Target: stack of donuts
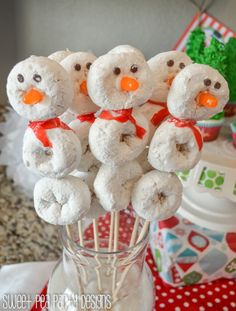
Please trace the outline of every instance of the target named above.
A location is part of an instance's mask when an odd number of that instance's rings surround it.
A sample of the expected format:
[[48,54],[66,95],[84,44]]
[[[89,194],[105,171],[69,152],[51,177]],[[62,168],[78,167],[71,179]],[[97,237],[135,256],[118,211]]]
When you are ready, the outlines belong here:
[[[39,216],[47,222],[56,225],[69,225],[87,218],[93,219],[95,237],[97,238],[97,220],[100,215],[111,212],[110,235],[112,242],[109,246],[109,250],[116,251],[119,232],[119,212],[131,204],[136,215],[136,219],[130,243],[131,247],[143,238],[147,232],[150,221],[167,219],[176,212],[181,203],[182,185],[174,172],[192,169],[201,158],[202,140],[200,131],[195,125],[197,121],[208,118],[222,111],[228,100],[229,94],[227,83],[220,73],[207,65],[193,64],[188,56],[182,52],[172,51],[159,54],[147,61],[142,53],[136,48],[126,45],[116,47],[98,58],[93,53],[64,51],[55,52],[48,57],[32,56],[17,64],[8,75],[7,90],[9,101],[18,114],[30,121],[24,137],[23,150],[23,159],[27,168],[43,176],[36,184],[34,192],[34,205]],[[138,223],[144,220],[143,228],[137,237]],[[100,243],[95,243],[97,251]]]

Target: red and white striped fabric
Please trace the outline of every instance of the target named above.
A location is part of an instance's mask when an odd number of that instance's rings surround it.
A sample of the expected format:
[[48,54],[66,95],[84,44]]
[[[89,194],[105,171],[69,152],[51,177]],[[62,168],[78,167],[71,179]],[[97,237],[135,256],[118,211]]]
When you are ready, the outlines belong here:
[[206,44],[208,45],[210,37],[214,36],[218,39],[225,43],[229,40],[230,37],[236,37],[236,33],[230,28],[226,26],[222,23],[220,22],[212,16],[205,12],[205,13],[201,14],[197,13],[192,20],[182,35],[177,42],[174,48],[174,50],[183,51],[185,51],[188,38],[192,30],[194,30],[197,26],[201,26],[205,32],[206,34],[207,40]]

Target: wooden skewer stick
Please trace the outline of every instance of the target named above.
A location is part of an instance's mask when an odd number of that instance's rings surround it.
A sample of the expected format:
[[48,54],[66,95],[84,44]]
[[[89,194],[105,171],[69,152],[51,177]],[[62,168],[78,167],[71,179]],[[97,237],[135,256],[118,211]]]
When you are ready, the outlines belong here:
[[[78,230],[79,238],[80,246],[83,247],[84,247],[83,231],[82,226],[82,220],[79,220],[78,223]],[[86,270],[82,264],[81,267],[81,268],[83,271],[85,284],[87,284],[88,280],[87,274]],[[80,259],[81,261],[85,261],[87,264],[86,260],[82,260],[82,259],[84,256],[82,255]]]
[[[117,287],[114,292],[113,297],[113,302],[116,302],[118,299],[118,294],[121,288],[122,287],[125,280],[129,271],[132,266],[132,264],[130,264],[130,265],[126,267],[121,276],[121,278]],[[138,239],[136,243],[136,245],[144,238],[147,233],[149,229],[149,227],[150,221],[146,220],[139,235]],[[137,251],[139,251],[138,249]]]
[[[95,251],[98,252],[99,250],[99,240],[98,231],[97,220],[95,219],[93,219],[93,223],[94,239]],[[97,253],[95,256],[96,262],[97,260],[98,265],[95,269],[97,275],[98,287],[99,292],[103,291],[102,290],[101,278],[100,269],[101,265],[102,266]]]
[[[114,227],[115,212],[111,212],[110,221],[109,239],[108,248],[108,252],[111,253],[113,245],[113,241]],[[110,276],[111,270],[110,266],[108,266],[106,273],[107,276]],[[109,265],[111,261],[112,257],[113,256],[109,255],[108,256],[107,264]]]
[[[114,227],[114,245],[113,250],[115,253],[118,249],[119,235],[119,220],[120,216],[119,211],[117,212],[115,212]],[[117,267],[115,266],[117,259],[117,255],[114,255],[114,257],[112,265],[114,269],[113,273],[112,282],[112,291],[114,294],[116,285],[117,271]]]

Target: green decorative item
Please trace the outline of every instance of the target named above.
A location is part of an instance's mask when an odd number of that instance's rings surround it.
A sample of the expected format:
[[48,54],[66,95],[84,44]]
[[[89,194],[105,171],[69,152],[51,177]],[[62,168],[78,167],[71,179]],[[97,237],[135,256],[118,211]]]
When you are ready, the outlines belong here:
[[224,180],[225,176],[223,173],[208,169],[209,168],[205,167],[204,168],[201,174],[198,184],[203,186],[206,188],[216,190],[218,191],[222,191],[222,187],[224,183]]
[[227,74],[227,63],[226,50],[224,44],[219,41],[213,37],[211,40],[210,45],[204,49],[203,54],[200,55],[199,60],[200,58],[200,63],[209,65],[217,70],[226,78]]
[[187,43],[186,52],[193,61],[193,62],[200,63],[201,63],[201,55],[203,54],[205,46],[205,34],[201,27],[197,27],[196,29],[192,31],[190,35]]

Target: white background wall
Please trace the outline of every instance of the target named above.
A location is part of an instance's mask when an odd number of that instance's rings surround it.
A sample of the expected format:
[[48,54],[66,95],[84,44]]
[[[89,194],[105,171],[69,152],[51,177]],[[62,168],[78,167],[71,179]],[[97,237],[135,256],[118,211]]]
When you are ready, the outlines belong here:
[[[47,55],[56,50],[67,48],[74,50],[90,50],[99,55],[119,44],[129,43],[141,49],[148,58],[158,53],[172,48],[196,12],[196,7],[187,0],[61,0],[0,0],[0,36],[1,40],[0,55],[0,75],[2,76],[0,88],[0,97],[4,98],[4,87],[6,75],[15,62],[32,54],[41,55]],[[227,25],[231,27],[236,31],[236,0],[216,0],[209,12]]]

